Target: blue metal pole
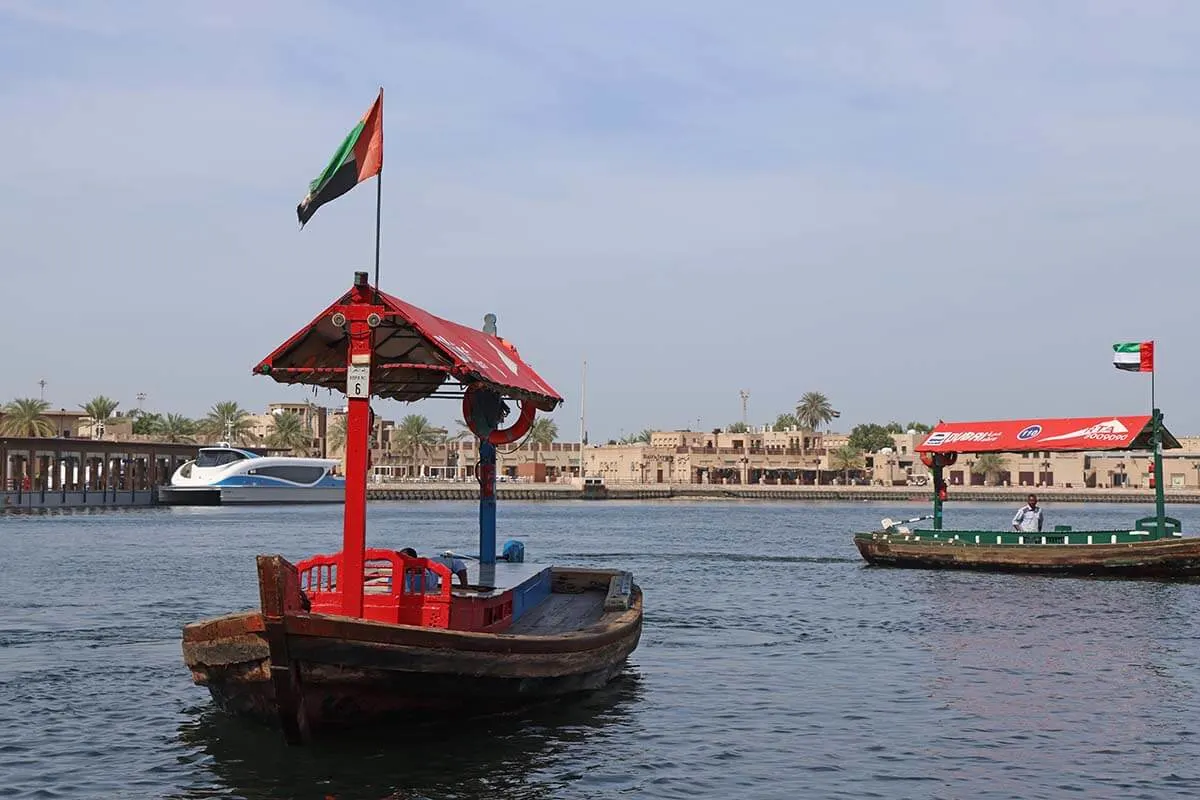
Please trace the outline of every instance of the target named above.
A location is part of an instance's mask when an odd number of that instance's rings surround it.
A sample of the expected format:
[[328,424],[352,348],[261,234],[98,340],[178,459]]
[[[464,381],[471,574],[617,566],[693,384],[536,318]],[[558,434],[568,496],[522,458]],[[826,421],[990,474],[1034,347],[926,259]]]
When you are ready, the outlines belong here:
[[485,440],[481,440],[479,448],[479,464],[478,477],[480,485],[480,502],[479,523],[480,527],[479,550],[480,563],[486,565],[494,565],[496,561],[496,498],[495,494],[496,476],[496,447]]

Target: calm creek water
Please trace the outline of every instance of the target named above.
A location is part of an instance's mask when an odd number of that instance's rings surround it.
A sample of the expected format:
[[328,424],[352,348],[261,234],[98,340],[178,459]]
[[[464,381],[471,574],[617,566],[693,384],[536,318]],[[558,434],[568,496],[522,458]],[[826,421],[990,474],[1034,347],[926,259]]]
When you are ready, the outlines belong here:
[[[1200,585],[890,570],[864,567],[849,537],[888,516],[916,516],[922,505],[701,502],[502,504],[499,539],[522,538],[529,561],[629,567],[646,593],[645,633],[624,677],[602,693],[554,707],[486,720],[443,719],[302,748],[286,748],[276,732],[224,717],[180,661],[180,627],[188,621],[256,605],[254,554],[275,551],[294,559],[340,547],[340,508],[167,509],[0,519],[0,797],[43,798],[586,798],[624,795],[661,798],[1159,798],[1200,796]],[[382,546],[473,552],[476,507],[468,503],[371,504],[369,541]],[[1046,524],[1132,524],[1145,507],[1049,504]],[[998,505],[951,506],[948,525],[1005,526],[1016,508]],[[1172,507],[1189,532],[1200,532],[1200,507]]]

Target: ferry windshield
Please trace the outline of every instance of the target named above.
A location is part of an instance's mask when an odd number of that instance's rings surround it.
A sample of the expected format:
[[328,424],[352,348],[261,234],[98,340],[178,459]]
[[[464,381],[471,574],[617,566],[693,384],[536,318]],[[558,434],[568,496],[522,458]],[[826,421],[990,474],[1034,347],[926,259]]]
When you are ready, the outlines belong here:
[[248,458],[243,454],[234,450],[216,449],[201,449],[195,463],[196,467],[211,467],[220,466],[236,462]]

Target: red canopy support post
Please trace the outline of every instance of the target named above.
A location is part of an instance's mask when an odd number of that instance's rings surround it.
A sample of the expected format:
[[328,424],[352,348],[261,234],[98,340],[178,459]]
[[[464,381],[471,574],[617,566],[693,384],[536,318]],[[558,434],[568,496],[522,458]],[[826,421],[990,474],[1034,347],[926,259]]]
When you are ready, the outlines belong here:
[[370,409],[373,333],[386,309],[372,304],[372,296],[365,272],[356,272],[354,287],[349,303],[335,308],[331,317],[335,325],[340,324],[349,334],[346,393],[348,405],[346,444],[346,493],[344,511],[343,544],[337,579],[342,592],[344,616],[361,617],[363,612],[366,509],[366,491],[371,429]]

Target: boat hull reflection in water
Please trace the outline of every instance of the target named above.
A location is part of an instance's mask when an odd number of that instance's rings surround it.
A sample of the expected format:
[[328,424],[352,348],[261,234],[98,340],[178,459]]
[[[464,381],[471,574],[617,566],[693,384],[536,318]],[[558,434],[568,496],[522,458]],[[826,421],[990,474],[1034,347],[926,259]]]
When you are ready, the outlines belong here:
[[411,714],[403,724],[347,731],[299,757],[270,729],[244,725],[217,710],[205,711],[179,728],[179,740],[207,756],[202,763],[219,779],[212,794],[224,792],[248,797],[309,797],[320,786],[320,796],[376,798],[456,797],[463,798],[547,798],[561,795],[558,773],[578,768],[570,754],[578,747],[600,746],[608,740],[628,741],[628,734],[622,732],[631,720],[642,690],[638,673],[628,668],[605,688],[563,701],[545,703],[518,713],[475,718],[472,725],[463,726],[459,715]]

